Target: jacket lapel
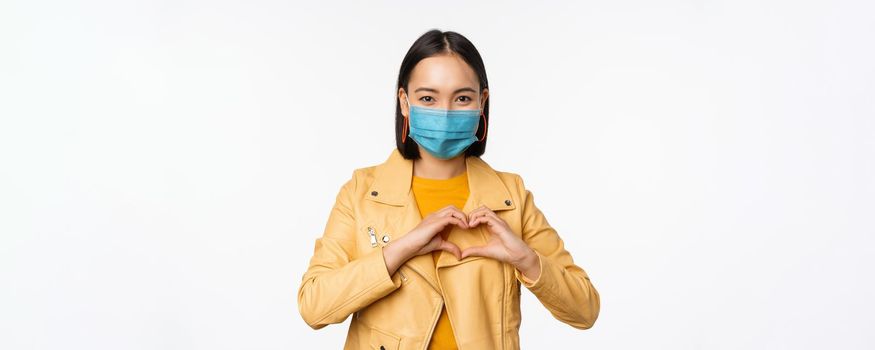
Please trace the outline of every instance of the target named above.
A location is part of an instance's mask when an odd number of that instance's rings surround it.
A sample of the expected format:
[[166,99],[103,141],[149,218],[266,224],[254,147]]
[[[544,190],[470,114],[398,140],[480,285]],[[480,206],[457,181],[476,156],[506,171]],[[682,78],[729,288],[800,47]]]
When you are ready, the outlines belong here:
[[[413,172],[413,160],[406,159],[394,147],[387,160],[375,167],[374,180],[366,193],[366,199],[391,206],[402,207],[399,217],[390,219],[395,238],[401,237],[419,224],[422,219],[411,187]],[[512,202],[510,193],[495,170],[479,157],[471,156],[465,158],[469,187],[469,195],[462,211],[467,213],[483,205],[495,211],[514,209],[516,204]],[[429,253],[409,259],[405,264],[418,273],[440,294],[441,289],[436,272],[436,268],[447,268],[483,258],[479,257],[469,257],[459,261],[451,253],[440,254],[436,264]],[[486,244],[489,238],[486,226],[482,224],[475,228],[466,230],[453,225],[447,238],[461,249]]]

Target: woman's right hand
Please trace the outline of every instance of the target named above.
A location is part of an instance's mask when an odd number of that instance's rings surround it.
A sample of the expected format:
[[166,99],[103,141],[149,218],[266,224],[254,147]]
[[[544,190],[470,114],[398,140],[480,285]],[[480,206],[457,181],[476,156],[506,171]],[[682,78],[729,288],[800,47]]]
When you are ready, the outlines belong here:
[[465,229],[469,228],[467,216],[457,207],[452,204],[428,215],[415,227],[409,232],[383,249],[388,272],[391,276],[404,262],[413,257],[430,253],[436,250],[442,250],[452,253],[459,260],[461,256],[461,251],[456,245],[444,239],[440,234],[448,225],[453,224]]

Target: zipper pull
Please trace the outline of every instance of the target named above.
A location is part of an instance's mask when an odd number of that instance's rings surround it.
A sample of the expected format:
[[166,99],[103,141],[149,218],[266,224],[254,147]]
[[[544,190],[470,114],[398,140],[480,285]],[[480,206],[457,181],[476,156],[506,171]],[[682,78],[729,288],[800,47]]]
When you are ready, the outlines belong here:
[[370,239],[370,243],[372,247],[376,247],[377,245],[377,240],[375,231],[373,227],[368,227],[368,232]]

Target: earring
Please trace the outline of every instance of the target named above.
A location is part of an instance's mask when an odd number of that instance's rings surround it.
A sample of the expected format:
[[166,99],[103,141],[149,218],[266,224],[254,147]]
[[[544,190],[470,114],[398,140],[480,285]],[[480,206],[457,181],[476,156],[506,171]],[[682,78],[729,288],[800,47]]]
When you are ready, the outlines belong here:
[[482,141],[481,142],[485,139],[487,132],[487,128],[488,124],[485,115],[481,112],[480,116],[481,116],[484,122],[484,131],[481,137],[478,141]]
[[407,134],[408,128],[408,121],[409,117],[405,117],[404,120],[404,124],[402,132],[402,143],[406,143]]

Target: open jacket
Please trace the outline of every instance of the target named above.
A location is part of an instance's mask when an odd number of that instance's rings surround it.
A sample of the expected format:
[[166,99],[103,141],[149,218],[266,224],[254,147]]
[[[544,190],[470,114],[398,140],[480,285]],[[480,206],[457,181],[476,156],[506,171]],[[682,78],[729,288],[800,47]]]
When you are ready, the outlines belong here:
[[[353,314],[344,349],[426,349],[444,302],[459,349],[519,349],[520,303],[520,285],[526,286],[556,319],[578,329],[587,329],[593,326],[599,314],[600,298],[587,273],[574,263],[562,240],[535,205],[532,193],[526,189],[519,174],[494,170],[478,156],[466,157],[469,197],[462,211],[466,213],[484,204],[491,209],[536,252],[540,260],[541,272],[536,281],[526,281],[514,266],[484,257],[467,257],[459,261],[451,254],[441,254],[436,264],[430,253],[409,259],[393,274],[389,276],[382,249],[413,229],[422,219],[411,188],[414,161],[406,159],[394,148],[387,160],[379,165],[355,169],[351,178],[340,189],[321,238],[316,239],[314,252],[298,292],[298,308],[305,322],[314,329],[342,322]],[[468,230],[449,224],[449,240],[462,249],[486,244],[490,234],[485,224]]]

